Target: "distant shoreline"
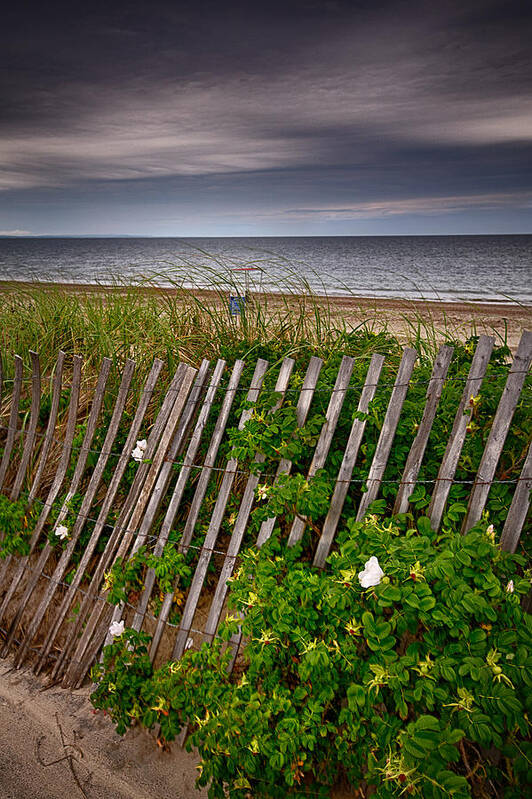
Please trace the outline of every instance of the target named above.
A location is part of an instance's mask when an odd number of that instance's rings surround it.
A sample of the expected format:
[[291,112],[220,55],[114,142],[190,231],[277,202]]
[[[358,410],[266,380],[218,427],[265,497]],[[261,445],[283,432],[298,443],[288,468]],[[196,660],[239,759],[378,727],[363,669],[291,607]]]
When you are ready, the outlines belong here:
[[185,241],[199,239],[211,240],[216,239],[260,239],[269,238],[276,239],[283,238],[287,239],[294,238],[400,238],[487,237],[532,236],[532,232],[515,232],[509,233],[492,232],[488,233],[411,233],[347,234],[313,234],[297,235],[265,234],[260,236],[238,235],[198,236],[138,234],[48,234],[18,235],[0,234],[0,239],[121,239],[143,239],[147,238],[180,240]]

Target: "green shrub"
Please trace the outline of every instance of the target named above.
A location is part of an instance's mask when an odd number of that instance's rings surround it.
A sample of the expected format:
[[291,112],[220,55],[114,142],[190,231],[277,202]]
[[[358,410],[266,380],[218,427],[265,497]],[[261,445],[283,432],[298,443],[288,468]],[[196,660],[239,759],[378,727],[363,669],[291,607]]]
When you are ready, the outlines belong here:
[[29,543],[35,520],[35,514],[28,509],[27,498],[21,498],[15,501],[10,500],[7,496],[0,494],[0,559],[4,559],[11,555],[26,556],[29,552]]
[[[274,537],[260,551],[248,550],[232,582],[231,603],[243,615],[244,655],[232,677],[227,668],[232,649],[224,644],[238,628],[237,618],[229,618],[222,627],[220,640],[154,672],[148,661],[146,636],[127,631],[105,650],[104,663],[93,672],[98,685],[93,695],[94,706],[109,710],[121,733],[136,719],[149,728],[160,723],[160,736],[171,741],[186,723],[203,760],[199,784],[210,784],[209,797],[281,797],[311,790],[328,797],[332,786],[343,781],[367,794],[386,798],[406,793],[425,797],[522,796],[523,786],[531,777],[532,745],[528,742],[532,653],[532,617],[522,611],[519,597],[529,591],[529,576],[517,576],[523,559],[501,552],[485,522],[462,537],[457,533],[434,534],[426,518],[419,519],[415,530],[410,517],[382,521],[371,515],[362,523],[349,522],[339,536],[339,550],[331,555],[327,570],[318,571],[302,560],[299,547],[289,550]],[[370,557],[377,557],[383,576],[377,570],[374,587],[362,588],[359,576]]]

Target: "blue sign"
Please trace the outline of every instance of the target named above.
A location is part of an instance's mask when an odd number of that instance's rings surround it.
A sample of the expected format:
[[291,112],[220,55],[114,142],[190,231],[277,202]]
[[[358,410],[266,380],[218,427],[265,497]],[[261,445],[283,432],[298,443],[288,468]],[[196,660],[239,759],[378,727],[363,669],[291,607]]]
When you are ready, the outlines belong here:
[[229,300],[229,307],[230,315],[234,316],[238,316],[243,312],[245,304],[246,298],[243,296],[234,296],[230,295]]

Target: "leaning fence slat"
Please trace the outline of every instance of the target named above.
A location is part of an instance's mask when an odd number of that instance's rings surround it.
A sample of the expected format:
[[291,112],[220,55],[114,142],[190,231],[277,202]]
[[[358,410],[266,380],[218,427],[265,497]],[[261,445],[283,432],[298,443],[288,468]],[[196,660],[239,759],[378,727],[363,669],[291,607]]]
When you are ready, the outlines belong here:
[[215,463],[237,388],[245,365],[244,360],[236,362],[215,428],[211,442],[205,458],[204,464],[184,527],[180,546],[186,547],[190,543],[201,507]]
[[467,426],[470,418],[466,412],[469,406],[470,398],[477,395],[486,372],[494,344],[494,338],[483,335],[479,338],[461,400],[458,407],[450,437],[437,476],[427,514],[430,519],[432,528],[436,531],[439,527],[465,439]]
[[[111,365],[110,359],[104,357],[102,364],[91,408],[84,438],[79,453],[77,462],[69,489],[55,525],[60,525],[68,512],[68,503],[76,492],[82,477],[102,405],[105,388],[109,374]],[[10,646],[14,638],[19,622],[53,548],[47,541],[31,574],[8,633],[4,651]]]
[[[145,511],[143,507],[137,521],[134,517],[130,520],[129,529],[122,541],[116,557],[126,557],[128,553],[128,547],[132,539],[133,530],[136,530],[135,538],[129,554],[130,559],[144,545],[170,481],[173,464],[184,443],[202,394],[207,377],[210,363],[205,359],[197,372],[195,381],[179,420],[179,424],[174,430],[173,437],[150,493],[146,498]],[[120,621],[125,604],[121,603],[114,609],[112,621]],[[142,516],[142,521],[137,531],[138,522]],[[110,641],[109,635],[106,642]]]
[[[299,396],[296,408],[296,419],[298,427],[303,427],[306,421],[316,389],[323,363],[322,359],[313,356],[310,360]],[[277,517],[271,517],[262,523],[256,543],[258,549],[270,538],[274,529]],[[242,638],[241,626],[231,639],[230,644],[233,650],[233,656],[229,666],[229,671],[233,669]],[[282,458],[277,468],[274,483],[278,481],[281,474],[290,474],[293,465],[290,460]]]
[[5,447],[0,465],[0,490],[2,489],[7,471],[11,454],[13,447],[17,430],[17,423],[19,410],[22,381],[23,362],[19,355],[14,355],[15,372],[8,428]]
[[[204,359],[198,371],[190,394],[164,461],[162,465],[150,497],[141,523],[131,550],[130,557],[134,555],[144,544],[150,531],[162,500],[168,487],[174,462],[181,450],[200,402],[207,378],[210,364],[208,360]],[[125,541],[129,539],[125,537],[118,552],[117,557],[126,557]],[[113,620],[118,620],[123,610],[123,604],[114,609]]]
[[[182,383],[153,459],[146,479],[118,550],[117,557],[122,557],[127,554],[130,541],[136,537],[130,554],[134,554],[144,543],[163,495],[170,473],[172,456],[177,452],[187,428],[191,420],[189,395],[198,370],[184,364]],[[119,619],[122,612],[122,606],[118,605],[113,614],[113,620]],[[192,413],[199,398],[198,395],[193,402]],[[144,519],[139,531],[139,525],[144,515]],[[207,375],[206,368],[202,380]],[[167,464],[163,470],[164,460]]]
[[[173,652],[173,658],[179,659],[185,650],[188,635],[194,617],[210,559],[216,542],[229,496],[231,491],[238,466],[238,462],[234,457],[227,462],[219,492],[199,558],[184,608]],[[247,397],[247,402],[253,402],[257,400],[268,365],[268,362],[262,359],[258,359]],[[242,429],[253,412],[249,409],[245,409],[242,413],[238,428]],[[181,543],[180,550],[187,551]]]
[[[323,363],[322,359],[312,356],[310,360],[300,392],[296,409],[296,419],[298,427],[303,427],[306,421]],[[276,524],[276,517],[270,517],[261,524],[256,544],[259,549],[270,537]],[[277,482],[281,474],[290,475],[293,463],[284,457],[279,463],[276,473],[274,483]]]
[[93,530],[76,570],[75,574],[65,594],[40,650],[36,671],[40,671],[45,662],[52,644],[71,605],[78,587],[82,580],[98,542],[125,471],[131,460],[131,454],[160,373],[164,364],[162,360],[156,358],[144,385],[136,411],[125,443],[115,468]]
[[36,472],[28,497],[28,504],[31,505],[38,492],[53,440],[58,413],[61,394],[64,363],[66,357],[64,352],[60,351],[58,356],[53,380],[52,399],[50,409],[50,413],[42,445],[39,462]]
[[29,543],[29,555],[20,558],[10,586],[0,608],[0,623],[3,618],[12,597],[17,589],[31,555],[34,551],[47,519],[63,483],[70,460],[77,419],[81,381],[81,374],[82,358],[74,355],[72,384],[68,414],[67,424],[61,457],[55,474],[53,482],[36,524]]
[[[182,499],[187,482],[199,448],[201,440],[226,364],[224,360],[218,360],[191,438],[162,524],[153,553],[155,557],[161,557],[168,540],[174,521]],[[131,626],[134,630],[140,630],[144,619],[155,582],[155,569],[149,568],[144,579],[144,587]]]
[[530,499],[532,488],[532,442],[531,442],[525,462],[515,490],[511,505],[507,516],[500,541],[500,545],[503,550],[515,553],[517,548],[530,505]]
[[83,496],[79,512],[72,528],[69,532],[68,542],[62,552],[51,579],[47,585],[38,607],[34,614],[15,658],[16,665],[21,663],[37,631],[41,621],[53,601],[58,585],[62,581],[77,543],[85,526],[90,509],[100,485],[105,467],[112,452],[112,447],[117,434],[128,397],[136,363],[128,358],[125,364],[120,387],[106,435],[95,467]]
[[522,336],[503,391],[491,428],[481,461],[470,496],[467,511],[462,530],[466,532],[479,521],[485,506],[498,463],[522,389],[532,361],[532,331],[524,331]]
[[[191,408],[189,397],[193,382],[197,374],[197,370],[183,363],[183,381],[154,456],[145,482],[142,488],[117,553],[117,557],[123,557],[127,554],[131,540],[135,537],[133,551],[138,550],[144,541],[150,528],[166,486],[166,476],[170,475],[172,465],[171,461],[175,456],[178,447],[182,440],[184,430],[190,422],[190,416],[185,411]],[[192,411],[197,401],[195,396],[192,404]],[[142,520],[142,529],[138,530]]]
[[96,432],[98,421],[103,403],[106,386],[112,363],[109,358],[103,358],[97,384],[94,395],[83,441],[79,451],[78,457],[69,489],[59,513],[56,522],[56,526],[61,524],[68,514],[70,501],[77,492],[83,476],[93,439]]
[[10,499],[14,501],[18,499],[34,447],[40,408],[41,392],[41,373],[39,356],[36,352],[30,351],[32,366],[32,397],[29,422],[24,444],[22,457],[19,466],[10,495]]
[[[255,492],[260,479],[260,473],[253,473],[249,475],[222,567],[203,633],[204,640],[212,641],[214,637],[222,611],[228,589],[227,581],[231,577],[247,526],[251,510],[255,496]],[[282,396],[272,410],[279,408],[282,403],[295,362],[292,358],[284,358],[274,391]],[[255,464],[263,463],[265,459],[261,452],[255,454]]]
[[[221,409],[219,413],[191,504],[181,539],[181,544],[189,544],[193,534],[194,529],[215,463],[218,452],[236,393],[245,365],[245,361],[237,360],[234,365],[224,396]],[[155,631],[150,648],[150,658],[154,660],[171,608],[174,596],[174,590],[165,595],[159,614]]]
[[[179,389],[174,399],[155,452],[151,460],[148,473],[140,491],[117,551],[115,558],[125,555],[134,536],[136,537],[133,549],[140,547],[138,529],[139,524],[146,507],[152,500],[156,492],[163,462],[169,458],[168,450],[172,451],[172,447],[180,438],[181,433],[189,422],[190,396],[193,380],[199,371],[182,363],[178,367],[176,374],[179,373]],[[95,631],[96,639],[101,640],[102,621],[101,617],[105,610],[105,606],[102,601],[94,610],[84,633],[88,630]],[[113,617],[120,617],[122,610],[122,604],[114,609]],[[83,635],[84,646],[90,646],[90,638]],[[78,665],[82,659],[76,657]]]
[[[355,359],[347,356],[343,356],[326,413],[326,419],[321,431],[308,472],[308,479],[312,478],[318,470],[324,467],[347,391],[355,363]],[[306,520],[301,517],[296,517],[293,522],[288,540],[288,546],[293,546],[302,538],[306,525]]]
[[60,491],[67,472],[71,456],[79,408],[79,401],[81,385],[81,370],[83,361],[80,356],[73,356],[73,371],[67,422],[61,457],[55,474],[53,482],[35,528],[34,536],[38,537],[44,526],[54,503]]
[[417,356],[416,350],[411,348],[405,348],[391,396],[370,469],[367,481],[367,490],[362,496],[356,517],[357,521],[362,520],[369,506],[376,498],[378,494],[405,399],[408,391],[409,383]]
[[[65,644],[56,664],[55,672],[66,669],[62,685],[67,688],[77,680],[76,674],[84,662],[84,654],[96,626],[104,610],[104,603],[96,601],[101,581],[116,554],[116,550],[123,535],[127,533],[127,526],[133,510],[137,503],[150,469],[152,460],[183,382],[185,364],[179,363],[165,395],[154,424],[148,436],[144,462],[138,465],[134,479],[103,553],[96,567],[74,623],[70,627]],[[71,662],[67,665],[68,660],[74,647],[75,651]],[[78,641],[78,631],[83,623],[84,626]],[[87,613],[91,614],[89,620],[85,623]]]
[[445,345],[440,348],[434,364],[426,395],[426,402],[422,418],[408,456],[395,502],[393,512],[395,514],[405,513],[408,509],[410,496],[413,492],[427,445],[454,350]]
[[[53,393],[48,423],[41,450],[39,462],[36,472],[28,497],[27,503],[29,508],[32,504],[38,490],[46,464],[53,438],[59,405],[61,390],[63,365],[66,354],[60,351],[57,361],[53,384]],[[0,567],[0,586],[2,585],[12,559],[11,555],[6,558],[2,567]]]
[[[323,568],[331,547],[344,504],[366,425],[366,420],[355,419],[346,446],[343,460],[338,475],[330,506],[316,550],[313,562],[315,566]],[[365,384],[362,390],[357,411],[366,414],[369,408],[369,404],[374,398],[385,358],[378,354],[373,354],[366,378]]]

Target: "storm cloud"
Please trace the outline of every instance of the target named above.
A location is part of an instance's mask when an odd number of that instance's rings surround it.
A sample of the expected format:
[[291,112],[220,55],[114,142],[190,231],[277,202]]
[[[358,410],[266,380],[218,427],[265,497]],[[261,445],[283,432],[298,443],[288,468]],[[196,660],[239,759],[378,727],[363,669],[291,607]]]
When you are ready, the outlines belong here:
[[432,3],[288,2],[282,4],[196,3],[113,4],[110,8],[89,5],[82,10],[55,2],[34,9],[24,3],[7,13],[0,67],[3,112],[0,121],[0,229],[40,233],[110,233],[170,235],[407,232],[458,232],[492,230],[494,218],[503,232],[532,231],[532,59],[530,48],[532,17],[525,4],[481,1]]

